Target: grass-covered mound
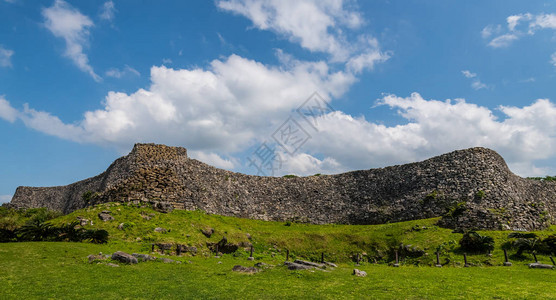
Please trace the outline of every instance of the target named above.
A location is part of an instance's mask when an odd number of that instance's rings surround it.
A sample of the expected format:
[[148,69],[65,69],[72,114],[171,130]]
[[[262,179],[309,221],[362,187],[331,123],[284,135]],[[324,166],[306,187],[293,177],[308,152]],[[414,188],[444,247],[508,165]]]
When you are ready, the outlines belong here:
[[[170,213],[161,213],[146,207],[139,207],[117,203],[107,203],[81,210],[51,220],[52,225],[60,225],[75,221],[79,218],[92,220],[94,225],[85,225],[85,229],[103,229],[109,232],[111,244],[129,244],[137,251],[150,252],[152,243],[171,243],[197,247],[199,256],[209,256],[213,254],[207,244],[215,244],[225,236],[228,243],[242,245],[253,244],[256,256],[274,255],[285,258],[285,251],[289,250],[291,256],[314,260],[319,260],[323,251],[327,260],[335,262],[351,262],[359,253],[362,260],[367,262],[388,263],[394,259],[394,251],[398,250],[402,264],[425,265],[434,265],[436,261],[435,253],[440,251],[442,264],[457,266],[463,264],[462,252],[470,252],[461,248],[459,243],[464,233],[455,233],[451,230],[436,226],[437,218],[379,225],[318,225],[254,220],[207,214],[201,211],[190,211],[176,210]],[[478,231],[479,234],[493,238],[494,248],[489,257],[486,251],[468,253],[469,263],[476,265],[501,265],[504,260],[502,246],[508,247],[515,239],[508,238],[509,231]],[[514,259],[529,261],[533,259],[531,253],[526,251],[518,257],[513,256],[517,251],[509,250],[510,256]],[[556,225],[547,230],[535,232],[540,240],[556,233]],[[99,219],[98,214],[108,210],[115,220],[103,222]],[[202,233],[208,229],[214,229],[214,233],[208,238]],[[243,246],[236,255],[247,255]],[[548,257],[538,254],[539,259],[550,261]],[[163,228],[164,232],[156,232],[155,228]]]

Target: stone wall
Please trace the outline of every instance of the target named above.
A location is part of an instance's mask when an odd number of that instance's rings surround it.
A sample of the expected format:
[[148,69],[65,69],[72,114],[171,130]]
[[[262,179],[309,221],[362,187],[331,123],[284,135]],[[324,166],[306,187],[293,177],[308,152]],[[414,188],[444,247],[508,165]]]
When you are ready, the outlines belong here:
[[[444,216],[440,223],[450,227],[493,229],[539,229],[554,221],[556,210],[556,183],[536,181],[522,178],[511,173],[503,159],[494,151],[482,147],[456,151],[420,162],[384,168],[356,171],[340,174],[290,178],[263,177],[246,175],[218,169],[188,157],[184,148],[150,144],[136,144],[130,154],[117,160],[102,174],[67,186],[46,188],[18,187],[11,204],[17,207],[46,207],[68,212],[100,202],[115,201],[130,202],[169,203],[177,209],[199,209],[216,214],[266,220],[287,220],[316,223],[373,224]],[[88,192],[89,197],[83,197]]]

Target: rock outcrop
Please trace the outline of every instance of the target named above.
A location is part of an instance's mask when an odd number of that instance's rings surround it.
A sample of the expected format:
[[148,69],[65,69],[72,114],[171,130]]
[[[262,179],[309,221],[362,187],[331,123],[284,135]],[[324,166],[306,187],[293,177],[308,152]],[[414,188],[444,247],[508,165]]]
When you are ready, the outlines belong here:
[[553,221],[556,213],[556,183],[531,180],[514,175],[508,168],[502,157],[492,150],[481,148],[474,148],[456,151],[420,162],[383,168],[357,171],[340,174],[289,178],[251,176],[219,169],[187,157],[186,148],[151,144],[137,144],[128,156],[117,159],[103,174],[65,186],[53,187],[18,187],[11,203],[14,207],[45,207],[66,213],[95,204],[110,201],[148,203],[157,207],[192,210],[199,209],[209,213],[255,219],[306,222],[321,224],[333,223],[354,224],[375,224],[443,216],[440,224],[453,228],[461,228],[529,230],[543,228]]

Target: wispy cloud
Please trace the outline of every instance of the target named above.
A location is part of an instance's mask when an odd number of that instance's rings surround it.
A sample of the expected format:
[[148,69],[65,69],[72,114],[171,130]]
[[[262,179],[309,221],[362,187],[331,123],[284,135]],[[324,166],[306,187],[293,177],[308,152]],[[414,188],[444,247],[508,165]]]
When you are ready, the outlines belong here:
[[501,25],[487,25],[481,32],[481,36],[485,39],[489,39],[494,36],[488,43],[488,46],[495,48],[507,47],[522,37],[529,35],[534,35],[539,29],[556,29],[556,14],[539,14],[535,15],[528,13],[522,13],[524,14],[511,15],[506,18],[506,31],[505,33]]
[[105,75],[109,77],[117,78],[121,78],[127,75],[141,76],[140,72],[133,68],[127,65],[122,69],[114,68],[112,68],[105,72]]
[[476,90],[478,90],[488,88],[488,86],[480,81],[476,73],[473,73],[468,70],[463,70],[461,71],[464,76],[469,79],[472,79],[471,87]]
[[512,42],[518,39],[518,36],[515,34],[505,34],[492,39],[488,44],[489,46],[495,48],[500,48],[509,46]]
[[462,73],[466,78],[472,78],[476,77],[476,73],[473,73],[468,70],[463,70]]
[[13,108],[10,104],[4,97],[0,95],[0,118],[5,120],[11,123],[15,122],[18,117],[19,113],[16,109]]
[[7,49],[0,45],[0,67],[12,67],[11,58],[13,56],[14,52],[13,50]]
[[11,195],[0,195],[0,203],[6,203],[10,202],[13,196]]
[[62,0],[56,0],[53,6],[42,9],[42,14],[45,20],[44,25],[54,36],[64,39],[66,45],[66,49],[64,55],[71,59],[79,69],[89,74],[95,81],[99,82],[103,79],[96,74],[90,64],[87,56],[83,51],[86,46],[88,46],[89,30],[94,25],[90,18],[82,14],[76,9],[66,2]]
[[116,10],[115,5],[113,1],[108,1],[103,4],[102,9],[100,14],[100,18],[103,20],[111,21],[114,19]]
[[355,9],[348,1],[341,0],[335,1],[307,0],[289,1],[262,0],[221,0],[216,3],[220,9],[241,15],[251,20],[254,27],[263,30],[273,31],[306,49],[312,52],[319,52],[329,54],[331,62],[337,62],[346,63],[352,72],[357,73],[366,69],[371,70],[376,63],[388,60],[391,54],[381,51],[377,40],[372,36],[357,33],[365,22],[360,12]]

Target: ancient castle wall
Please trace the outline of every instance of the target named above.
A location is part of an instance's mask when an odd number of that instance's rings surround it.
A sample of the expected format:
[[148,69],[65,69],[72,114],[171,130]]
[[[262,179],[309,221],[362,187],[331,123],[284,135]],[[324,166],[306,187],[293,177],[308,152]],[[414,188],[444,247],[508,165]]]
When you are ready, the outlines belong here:
[[[63,187],[41,188],[19,187],[11,203],[19,207],[37,207],[42,206],[68,212],[99,202],[113,201],[168,202],[178,209],[201,209],[209,213],[265,220],[290,220],[315,223],[376,224],[441,216],[445,216],[441,222],[448,227],[472,227],[488,229],[534,229],[546,226],[556,213],[556,184],[525,179],[512,174],[503,160],[495,151],[483,148],[475,148],[453,152],[421,162],[384,168],[350,172],[342,174],[289,178],[251,176],[219,169],[189,158],[184,148],[150,144],[137,144],[129,155],[116,160],[103,174]],[[84,199],[83,195],[88,192],[92,196]]]

